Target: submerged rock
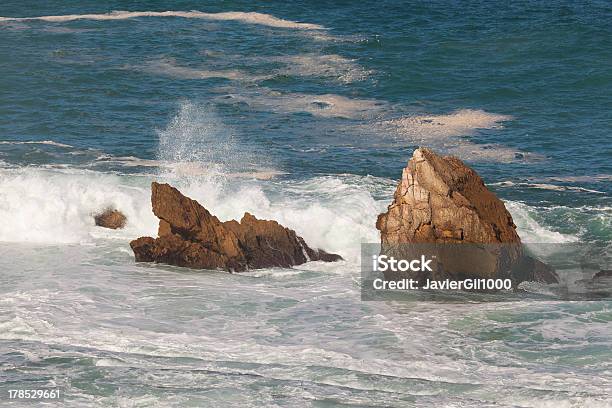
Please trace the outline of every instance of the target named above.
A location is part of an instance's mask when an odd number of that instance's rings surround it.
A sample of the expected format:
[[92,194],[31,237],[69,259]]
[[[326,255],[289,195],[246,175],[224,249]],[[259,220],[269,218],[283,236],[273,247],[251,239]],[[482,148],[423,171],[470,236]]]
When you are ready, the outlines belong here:
[[126,216],[119,211],[111,208],[108,208],[103,212],[94,216],[95,225],[98,226],[111,229],[120,229],[124,228],[127,221]]
[[511,278],[517,283],[528,280],[551,283],[559,281],[554,271],[537,260],[525,256],[511,216],[502,202],[488,189],[477,173],[455,157],[443,157],[426,148],[418,148],[402,173],[402,178],[394,194],[394,200],[385,213],[379,215],[376,226],[381,232],[382,253],[404,258],[413,256],[420,252],[426,251],[435,258],[433,271],[388,274],[389,280],[404,277],[415,278],[421,281],[425,279],[444,279],[461,280],[469,278]]
[[339,255],[330,254],[324,251],[311,249],[293,230],[286,228],[274,221],[260,220],[247,212],[239,222],[234,220],[222,222],[197,202],[184,196],[176,189],[167,184],[152,182],[152,200],[153,212],[160,220],[158,238],[142,237],[130,242],[137,262],[155,262],[199,269],[219,269],[238,272],[250,269],[273,267],[288,267],[318,260],[327,261],[336,261],[342,259]]

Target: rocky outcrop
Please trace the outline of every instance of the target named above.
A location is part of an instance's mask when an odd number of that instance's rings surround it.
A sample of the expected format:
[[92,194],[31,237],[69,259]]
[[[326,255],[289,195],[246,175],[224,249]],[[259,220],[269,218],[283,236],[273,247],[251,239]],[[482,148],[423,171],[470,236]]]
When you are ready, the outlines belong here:
[[[397,257],[409,257],[426,251],[435,258],[433,272],[408,273],[408,277],[420,279],[450,279],[510,277],[517,281],[534,280],[552,283],[558,280],[555,272],[536,260],[525,257],[512,217],[503,204],[486,186],[477,173],[455,157],[443,157],[426,148],[418,148],[402,173],[402,178],[394,194],[394,200],[385,213],[379,215],[376,226],[381,232],[382,252]],[[391,273],[390,279],[398,278]]]
[[127,221],[126,216],[119,211],[111,208],[108,208],[101,213],[94,216],[95,225],[98,226],[111,229],[120,229],[124,228]]
[[176,189],[166,184],[160,184],[153,182],[152,187],[152,200],[153,212],[160,220],[158,238],[142,237],[130,242],[137,262],[155,262],[199,269],[219,269],[238,272],[250,269],[273,267],[288,267],[315,260],[334,261],[342,259],[341,257],[324,251],[311,249],[293,230],[286,228],[274,221],[260,220],[247,212],[238,223],[234,220],[222,222],[197,202],[184,196]]
[[603,270],[603,269],[598,272],[592,277],[592,280],[599,280],[608,279],[612,279],[612,270]]

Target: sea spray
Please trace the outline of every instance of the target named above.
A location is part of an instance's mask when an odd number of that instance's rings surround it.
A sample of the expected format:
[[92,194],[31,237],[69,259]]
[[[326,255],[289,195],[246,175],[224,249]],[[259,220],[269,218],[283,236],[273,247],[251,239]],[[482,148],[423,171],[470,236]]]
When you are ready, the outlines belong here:
[[86,171],[65,171],[28,168],[0,170],[0,217],[3,221],[0,226],[0,241],[11,242],[45,243],[58,244],[91,242],[99,228],[95,227],[93,215],[109,207],[119,208],[128,217],[125,230],[113,231],[113,236],[126,238],[155,230],[155,222],[148,203],[148,186],[141,176],[135,178],[115,176],[111,174]]
[[[189,101],[182,101],[179,106],[177,114],[173,117],[167,127],[158,131],[159,142],[157,154],[158,159],[169,164],[169,168],[161,169],[160,176],[172,179],[193,179],[201,176],[210,177],[219,177],[234,172],[242,172],[253,166],[254,162],[253,156],[245,145],[241,144],[234,129],[224,124],[214,107],[209,104],[199,104]],[[208,168],[208,172],[201,171]]]

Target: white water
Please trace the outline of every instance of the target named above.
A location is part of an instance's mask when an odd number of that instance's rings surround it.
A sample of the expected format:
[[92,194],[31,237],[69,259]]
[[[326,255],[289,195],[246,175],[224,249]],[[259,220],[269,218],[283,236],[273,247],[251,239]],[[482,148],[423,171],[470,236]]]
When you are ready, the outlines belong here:
[[[592,358],[578,347],[588,338],[591,344],[606,340],[607,327],[603,321],[610,314],[603,302],[565,306],[556,302],[539,303],[523,302],[467,304],[361,302],[355,265],[314,263],[290,270],[273,269],[238,275],[210,272],[196,272],[164,266],[135,265],[119,243],[97,240],[95,245],[32,247],[20,245],[0,245],[0,267],[7,271],[0,301],[0,340],[3,350],[28,369],[28,375],[44,378],[35,384],[60,387],[69,397],[64,406],[156,406],[213,405],[254,407],[264,405],[297,406],[306,399],[315,402],[338,398],[349,404],[396,406],[413,405],[517,405],[540,408],[543,402],[560,406],[606,406],[603,392],[609,385],[609,378],[593,375],[591,369],[575,366],[570,373],[558,369],[556,352],[579,361]],[[56,370],[59,363],[71,366],[54,384],[44,380],[46,370]],[[131,384],[128,391],[108,391],[115,383]],[[512,340],[496,341],[498,334],[512,331]],[[592,361],[592,370],[604,370],[600,362]],[[556,347],[541,349],[542,338]],[[525,352],[542,357],[527,358]]]
[[[22,378],[39,387],[58,387],[68,396],[58,406],[233,406],[238,407],[322,405],[339,403],[367,406],[443,406],[606,407],[610,381],[597,352],[608,349],[610,309],[607,302],[516,301],[450,304],[430,301],[398,302],[363,302],[360,297],[359,252],[361,242],[378,242],[375,218],[389,203],[397,181],[369,176],[323,175],[299,180],[280,177],[262,180],[248,175],[262,163],[208,107],[185,102],[170,125],[158,131],[160,147],[157,159],[139,163],[137,158],[106,158],[130,168],[135,163],[158,169],[157,175],[118,175],[87,170],[1,167],[0,173],[0,267],[3,279],[0,294],[0,376],[9,370],[12,381]],[[296,230],[311,245],[342,254],[347,261],[335,263],[313,262],[290,269],[266,269],[243,274],[191,270],[162,265],[136,264],[128,244],[133,237],[156,234],[157,220],[151,212],[149,183],[153,180],[169,181],[222,219],[240,218],[246,210],[262,218],[274,219]],[[507,202],[524,242],[565,242],[577,239],[537,220],[533,208],[519,202]],[[114,231],[94,227],[92,214],[112,206],[128,215],[126,230]],[[204,147],[216,143],[214,154]],[[49,381],[50,372],[62,372]]]
[[[258,157],[241,144],[233,129],[222,122],[210,106],[184,101],[168,127],[158,130],[159,144],[157,160],[144,161],[132,158],[105,157],[103,163],[112,162],[126,166],[149,166],[158,170],[156,175],[119,175],[79,169],[49,169],[30,167],[0,169],[0,220],[0,241],[24,243],[91,243],[94,239],[105,236],[120,239],[125,248],[130,240],[142,235],[155,235],[158,221],[151,212],[149,185],[153,180],[172,183],[185,194],[198,201],[222,220],[240,219],[246,210],[259,218],[273,219],[297,231],[312,246],[339,253],[356,264],[361,242],[378,242],[379,236],[374,226],[377,217],[391,201],[396,180],[350,175],[320,176],[303,180],[285,180],[273,178],[277,173],[266,159]],[[509,202],[508,207],[514,218],[524,242],[574,242],[577,237],[562,234],[539,224],[532,216],[534,212],[525,204]],[[94,227],[93,215],[109,207],[116,208],[128,217],[127,229],[119,231],[108,231]],[[50,141],[40,143],[63,147],[70,147]]]
[[[322,402],[337,399],[349,404],[394,406],[415,405],[542,406],[605,407],[609,378],[597,374],[606,370],[583,343],[607,345],[609,310],[606,302],[529,302],[447,304],[435,302],[361,302],[359,282],[359,243],[379,240],[373,222],[389,201],[396,183],[392,180],[350,175],[322,176],[304,180],[225,178],[219,172],[188,177],[165,170],[157,179],[168,180],[223,219],[238,218],[247,210],[262,218],[271,218],[293,228],[311,244],[343,255],[347,261],[329,264],[316,262],[290,269],[269,269],[234,275],[136,263],[127,243],[136,236],[156,234],[157,221],[149,209],[149,176],[121,176],[88,171],[24,168],[0,170],[0,238],[0,265],[4,280],[0,293],[0,342],[2,349],[0,373],[16,361],[28,370],[10,375],[42,378],[34,383],[40,387],[59,387],[68,397],[58,406],[241,406],[298,406],[305,401]],[[508,202],[524,241],[560,240],[569,238],[536,222],[526,204]],[[111,231],[94,227],[91,213],[111,205],[126,213],[129,221],[125,231]],[[570,372],[557,369],[559,355],[577,361]],[[166,158],[183,156],[191,145],[186,142],[171,153]],[[180,135],[178,121],[160,133]],[[59,370],[64,373],[51,383],[45,373]],[[128,391],[112,391],[117,383],[131,384]],[[504,332],[504,341],[494,340]]]
[[[120,176],[88,171],[63,171],[39,169],[2,169],[0,173],[0,216],[6,221],[0,225],[0,241],[9,242],[58,244],[75,243],[92,243],[97,237],[119,238],[127,249],[127,241],[145,235],[155,235],[158,221],[151,211],[149,186],[153,178],[140,176]],[[264,181],[228,179],[214,174],[187,180],[178,180],[171,175],[161,176],[155,180],[169,181],[178,186],[187,195],[197,200],[221,219],[240,219],[246,210],[260,218],[273,219],[295,230],[313,246],[340,252],[356,261],[360,242],[373,242],[378,239],[374,225],[375,217],[387,203],[376,201],[365,186],[378,182],[371,179],[352,176],[340,177],[321,177],[296,183]],[[128,217],[127,228],[118,232],[101,229],[94,226],[93,215],[108,207],[119,209]]]

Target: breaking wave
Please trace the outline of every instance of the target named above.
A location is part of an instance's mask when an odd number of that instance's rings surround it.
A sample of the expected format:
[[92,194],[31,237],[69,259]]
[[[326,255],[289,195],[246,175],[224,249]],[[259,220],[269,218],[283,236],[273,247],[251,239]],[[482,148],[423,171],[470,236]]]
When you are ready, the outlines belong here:
[[[93,164],[150,167],[154,172],[122,175],[75,168],[0,167],[0,216],[5,222],[0,225],[0,241],[10,242],[67,243],[82,243],[101,238],[128,240],[143,235],[156,234],[157,219],[151,213],[149,184],[153,180],[168,182],[198,201],[221,219],[239,219],[246,210],[261,218],[274,219],[295,230],[314,246],[340,253],[350,260],[357,262],[360,242],[377,242],[379,237],[374,225],[377,216],[391,201],[396,182],[390,179],[350,175],[319,176],[303,180],[288,180],[281,178],[268,159],[258,157],[244,145],[235,130],[223,123],[213,107],[186,101],[180,104],[178,111],[167,127],[158,131],[159,145],[157,157],[153,159],[108,156],[94,160],[91,169],[99,169]],[[520,235],[525,242],[574,242],[578,236],[555,231],[536,218],[537,212],[526,204],[509,201],[507,205],[513,216]],[[109,207],[117,208],[128,217],[127,229],[120,231],[103,230],[94,226],[92,215]],[[315,97],[333,101],[342,107],[335,111],[353,114],[352,108],[366,108],[340,97],[325,95]],[[9,143],[41,143],[54,146],[69,146],[51,141]]]
[[[152,180],[170,182],[187,195],[197,200],[222,220],[240,219],[246,210],[259,218],[273,219],[297,231],[310,245],[341,254],[350,262],[358,263],[361,242],[378,242],[379,236],[375,226],[376,217],[391,201],[396,181],[369,176],[341,175],[316,177],[300,181],[241,179],[218,176],[180,177],[175,174],[154,176],[122,176],[83,170],[66,171],[29,168],[16,169],[0,169],[0,216],[4,221],[0,226],[0,241],[9,242],[62,244],[84,244],[99,239],[118,239],[124,246],[130,240],[142,235],[155,235],[158,221],[151,211],[149,186]],[[537,219],[537,210],[525,204],[510,201],[505,203],[512,214],[520,236],[525,243],[574,242],[579,240],[578,236],[559,232]],[[108,207],[117,208],[128,217],[126,229],[114,231],[94,227],[93,215]]]
[[541,224],[536,218],[536,212],[534,208],[526,204],[519,202],[509,201],[505,203],[508,210],[512,215],[514,222],[517,226],[517,231],[523,242],[528,243],[560,243],[577,242],[580,240],[578,236],[570,234],[564,234]]
[[135,237],[145,232],[154,232],[155,221],[149,205],[149,193],[145,185],[136,186],[123,182],[119,176],[97,172],[48,170],[31,168],[0,169],[0,215],[5,220],[0,227],[0,241],[9,242],[44,243],[82,243],[91,241],[98,229],[94,228],[93,214],[110,207],[119,208],[128,218],[129,222],[125,230],[116,234]]
[[[380,200],[381,188],[386,189],[385,196],[390,196],[394,182],[383,179],[347,175],[315,177],[311,179],[291,181],[273,178],[273,170],[259,172],[260,177],[249,177],[257,167],[258,159],[241,141],[235,131],[221,121],[212,107],[184,101],[166,128],[159,130],[159,147],[156,161],[131,157],[113,158],[128,165],[157,167],[157,174],[119,175],[81,169],[49,169],[26,167],[0,169],[0,216],[7,221],[0,225],[0,241],[62,244],[71,243],[86,243],[99,238],[113,238],[125,241],[144,235],[156,235],[157,220],[152,214],[150,202],[150,181],[155,180],[172,183],[187,195],[197,200],[221,219],[240,219],[246,210],[261,218],[274,219],[298,232],[313,246],[341,253],[349,259],[357,260],[360,241],[376,241],[378,237],[374,224],[377,215],[388,203]],[[93,215],[108,207],[116,208],[127,216],[128,222],[125,230],[111,231],[94,227]]]
[[[208,104],[199,104],[184,100],[180,105],[178,111],[166,128],[158,131],[159,140],[157,157],[161,162],[174,164],[162,170],[168,170],[195,169],[205,167],[214,173],[214,168],[219,173],[227,174],[253,170],[258,167],[256,157],[240,140],[235,130],[224,123],[217,114],[215,108]],[[169,176],[168,171],[164,171],[165,176]]]
[[[127,241],[143,235],[156,235],[158,219],[151,212],[149,183],[154,180],[171,182],[185,194],[197,200],[222,220],[240,219],[246,210],[260,218],[273,219],[295,230],[313,246],[335,251],[356,262],[358,255],[360,242],[377,242],[378,236],[374,223],[377,215],[388,203],[374,198],[368,186],[372,187],[372,178],[350,176],[323,176],[299,182],[269,181],[263,184],[257,180],[230,179],[223,177],[193,177],[178,179],[175,174],[167,177],[120,176],[90,171],[66,171],[23,168],[19,169],[0,169],[0,217],[5,220],[0,226],[0,241],[9,242],[63,244],[85,244],[101,238],[109,238]],[[94,227],[93,215],[109,207],[116,208],[126,215],[128,222],[124,230],[113,231]]]

